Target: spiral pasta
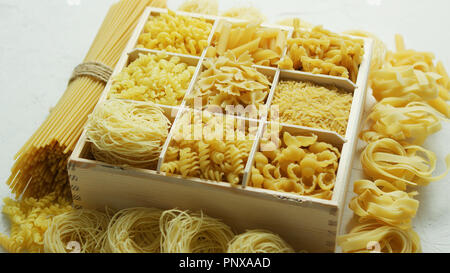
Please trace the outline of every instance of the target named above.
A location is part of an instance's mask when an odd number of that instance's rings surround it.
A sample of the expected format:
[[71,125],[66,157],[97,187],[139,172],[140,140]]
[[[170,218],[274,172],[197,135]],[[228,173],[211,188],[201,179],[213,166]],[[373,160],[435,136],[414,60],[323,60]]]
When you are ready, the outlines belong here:
[[179,121],[175,126],[173,140],[168,149],[161,171],[167,174],[178,174],[184,177],[195,177],[207,180],[222,182],[228,182],[234,186],[240,184],[248,159],[257,127],[241,130],[243,124],[245,127],[245,121],[220,115],[213,115],[207,111],[199,112],[190,111],[183,114]]
[[11,222],[11,229],[9,237],[0,233],[0,246],[10,253],[21,253],[25,252],[32,253],[40,253],[44,252],[44,235],[46,231],[51,224],[53,218],[58,215],[71,211],[72,207],[68,201],[58,196],[56,191],[40,199],[30,198],[26,198],[16,201],[6,197],[4,201],[3,213],[8,216]]

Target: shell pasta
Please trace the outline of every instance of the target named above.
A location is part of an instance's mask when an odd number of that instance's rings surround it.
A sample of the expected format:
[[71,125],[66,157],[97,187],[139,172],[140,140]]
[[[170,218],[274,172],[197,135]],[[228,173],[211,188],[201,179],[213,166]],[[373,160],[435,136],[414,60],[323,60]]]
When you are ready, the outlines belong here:
[[265,133],[265,139],[262,140],[261,151],[256,153],[249,186],[284,192],[289,192],[324,199],[331,199],[335,181],[340,155],[340,151],[335,147],[330,144],[318,141],[318,137],[314,134],[293,136],[288,132],[284,132],[281,139],[276,135]]

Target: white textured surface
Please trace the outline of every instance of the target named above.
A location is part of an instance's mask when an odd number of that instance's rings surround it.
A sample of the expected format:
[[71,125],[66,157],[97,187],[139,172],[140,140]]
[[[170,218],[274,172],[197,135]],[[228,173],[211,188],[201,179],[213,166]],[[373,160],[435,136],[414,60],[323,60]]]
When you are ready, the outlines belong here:
[[[31,134],[35,131],[62,94],[73,67],[81,62],[89,47],[109,7],[113,0],[0,0],[0,135],[0,199],[9,196],[9,191],[4,183],[9,175],[9,170],[13,164],[13,157]],[[325,0],[318,1],[304,0],[274,0],[244,1],[220,1],[221,11],[241,3],[247,3],[259,7],[272,21],[290,15],[298,15],[306,20],[316,24],[323,24],[326,28],[337,31],[352,29],[363,29],[375,33],[392,48],[394,44],[394,33],[400,33],[405,36],[407,48],[434,52],[450,71],[450,51],[448,51],[450,22],[448,15],[450,8],[450,1],[446,0],[423,1],[419,0]],[[450,176],[443,180],[427,187],[419,189],[421,205],[414,225],[422,240],[424,252],[450,252],[450,213],[447,196],[450,191]],[[442,161],[446,154],[450,152],[450,124],[446,123],[440,133],[431,137],[426,143],[426,147],[435,151],[440,159],[438,173],[444,169]],[[0,232],[7,232],[8,226],[6,217],[0,216]],[[184,1],[169,0],[169,7],[175,8]],[[358,179],[361,171],[355,170],[353,174],[354,179]],[[348,209],[345,216],[347,220],[351,218],[351,213]]]

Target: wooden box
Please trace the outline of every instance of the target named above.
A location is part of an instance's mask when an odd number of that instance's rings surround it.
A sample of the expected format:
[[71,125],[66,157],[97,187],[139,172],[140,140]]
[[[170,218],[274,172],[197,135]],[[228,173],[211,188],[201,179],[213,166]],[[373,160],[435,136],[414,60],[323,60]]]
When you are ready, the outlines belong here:
[[[335,250],[336,234],[339,228],[344,207],[345,195],[350,176],[356,143],[365,100],[372,48],[372,41],[365,38],[365,53],[356,84],[343,78],[293,71],[282,70],[270,67],[256,67],[263,73],[273,77],[273,85],[266,103],[270,104],[274,95],[276,85],[280,79],[306,80],[321,84],[331,84],[354,93],[353,103],[347,131],[344,137],[332,132],[297,126],[283,125],[284,130],[294,133],[313,132],[318,135],[320,140],[331,143],[341,149],[341,156],[332,200],[324,200],[298,195],[248,187],[247,183],[262,131],[266,124],[266,116],[258,120],[261,129],[254,144],[241,186],[234,187],[227,183],[207,181],[199,179],[186,179],[175,176],[167,176],[159,171],[161,164],[170,141],[171,133],[164,147],[157,170],[148,170],[115,166],[94,160],[90,152],[90,144],[86,139],[84,132],[70,159],[68,167],[75,208],[87,208],[103,210],[107,207],[118,209],[132,207],[155,207],[163,209],[179,208],[194,211],[203,210],[207,215],[219,218],[239,232],[243,232],[247,229],[266,229],[279,234],[297,250],[305,250],[311,252],[331,252]],[[163,9],[148,8],[143,15],[113,74],[117,75],[128,63],[136,58],[139,52],[156,52],[148,49],[134,49],[140,34],[149,17],[168,11]],[[197,65],[196,72],[190,84],[187,94],[192,90],[202,67],[206,52],[206,48],[201,57],[196,57],[177,54],[167,54],[180,57],[182,61],[192,65]],[[172,121],[176,121],[186,109],[186,101],[178,107],[161,106]],[[210,43],[219,20],[223,18],[179,12],[178,14],[205,18],[214,24],[209,40]],[[100,101],[105,101],[112,84],[112,79],[108,84]],[[282,29],[292,35],[293,28],[265,25],[269,27]]]

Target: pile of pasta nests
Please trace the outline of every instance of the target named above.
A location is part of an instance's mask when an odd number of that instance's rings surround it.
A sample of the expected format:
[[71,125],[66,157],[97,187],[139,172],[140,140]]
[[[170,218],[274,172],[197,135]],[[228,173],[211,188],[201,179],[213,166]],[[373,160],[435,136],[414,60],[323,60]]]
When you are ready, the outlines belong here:
[[[166,211],[150,208],[131,208],[113,212],[103,213],[93,210],[80,210],[72,211],[56,216],[44,235],[44,252],[49,253],[63,253],[67,252],[90,253],[235,253],[292,253],[295,251],[286,242],[277,235],[263,230],[249,230],[237,236],[230,227],[218,220],[207,216],[202,213],[195,213],[175,209]],[[67,246],[79,246],[79,248],[71,249]]]

